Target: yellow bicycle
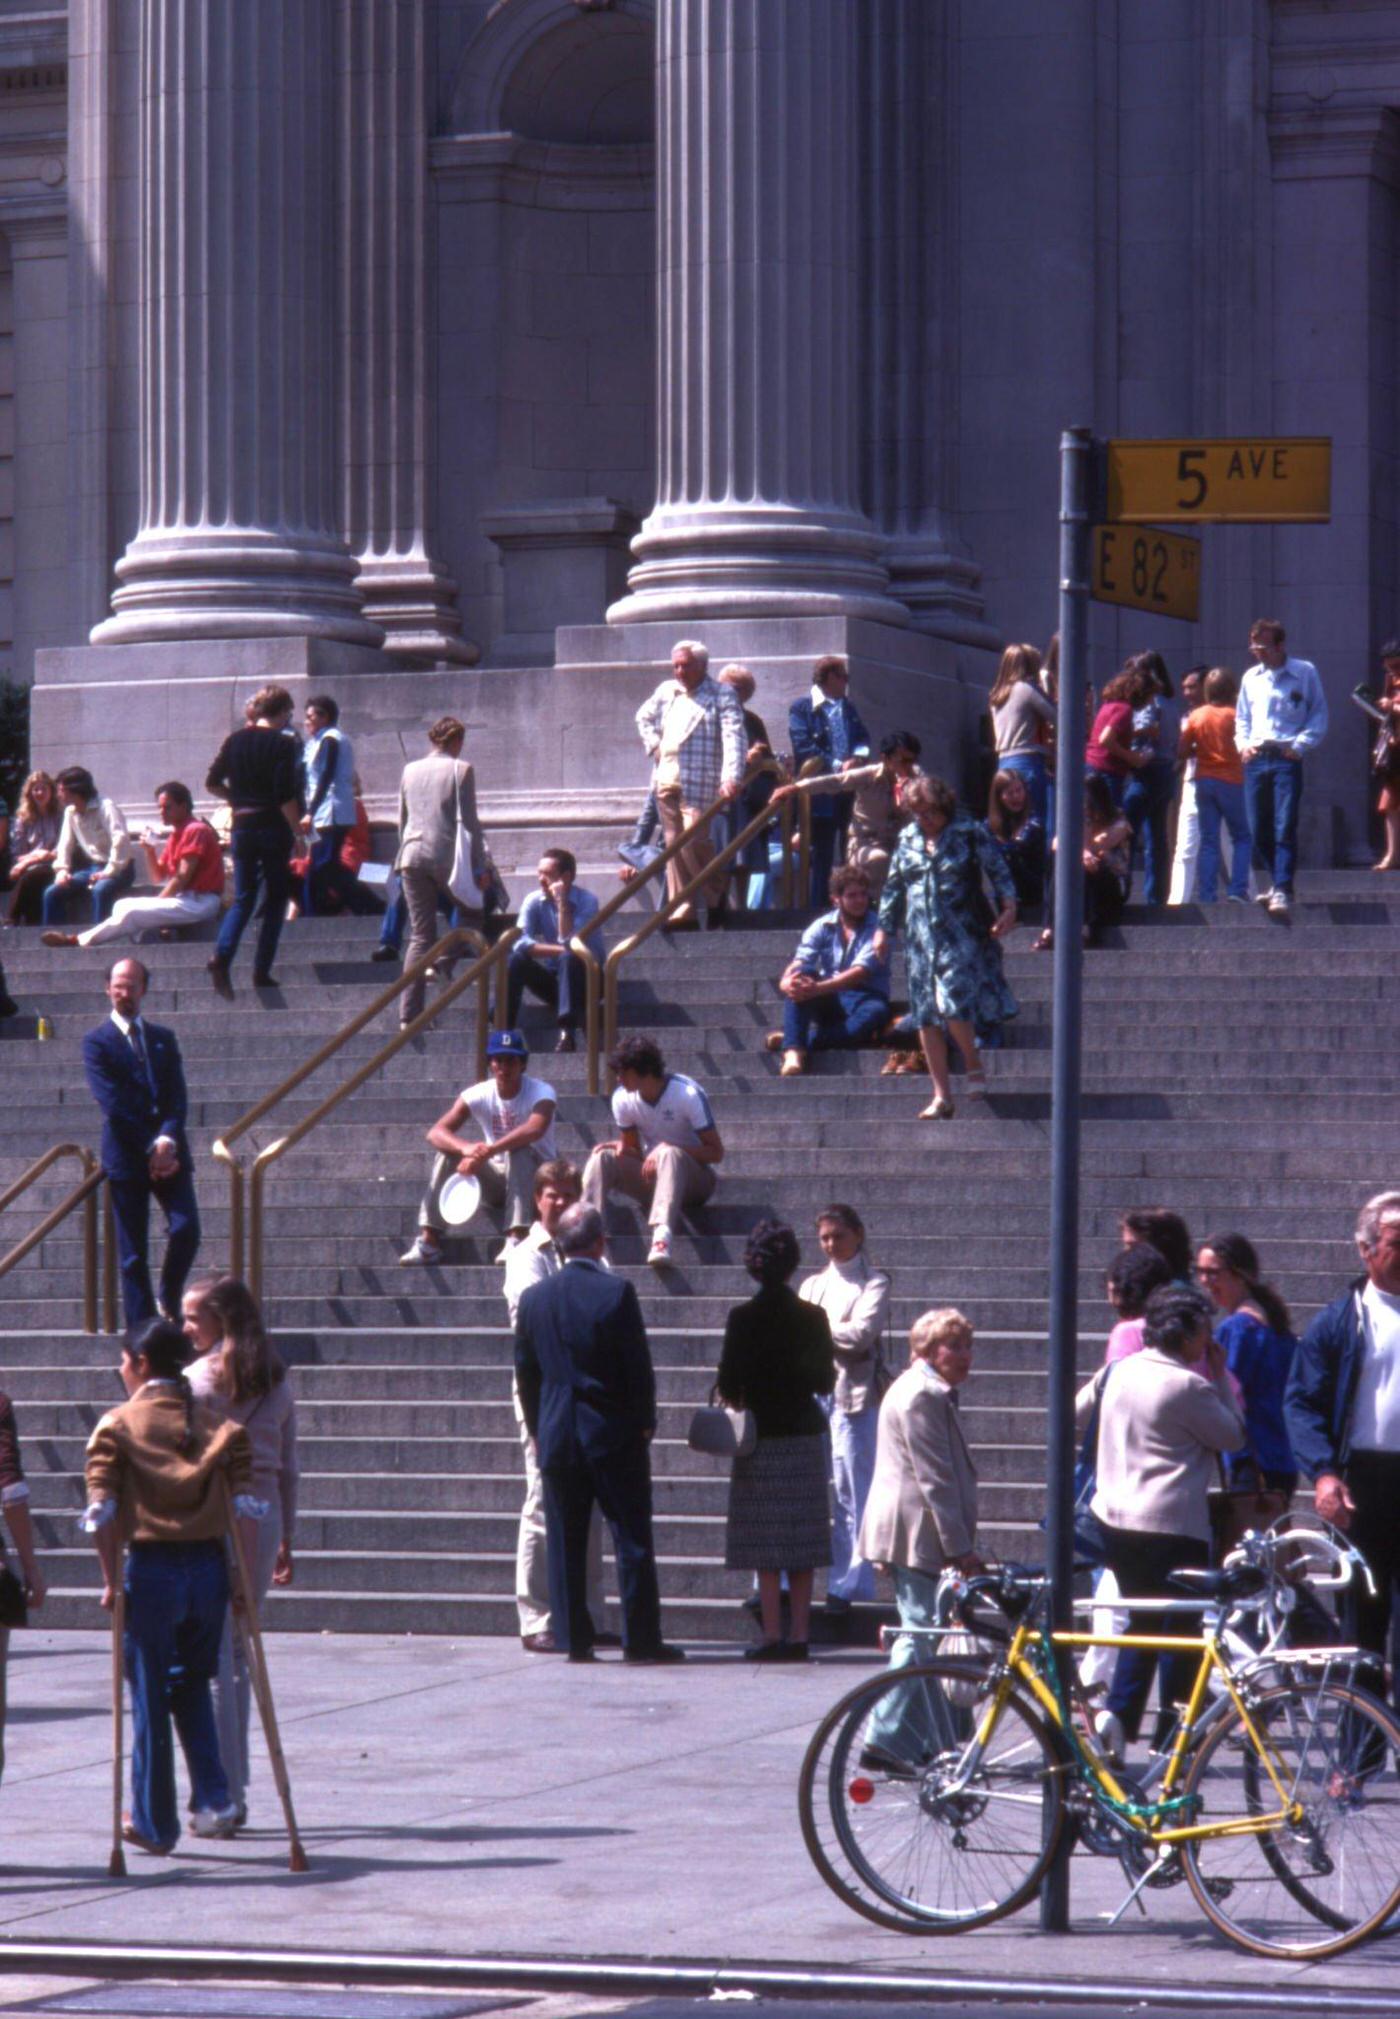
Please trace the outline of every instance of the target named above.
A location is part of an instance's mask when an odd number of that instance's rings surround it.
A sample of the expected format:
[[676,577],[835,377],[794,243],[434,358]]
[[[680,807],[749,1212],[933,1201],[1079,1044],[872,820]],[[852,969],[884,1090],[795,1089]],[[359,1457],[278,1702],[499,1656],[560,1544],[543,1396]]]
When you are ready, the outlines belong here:
[[[1258,1955],[1317,1959],[1346,1949],[1380,1929],[1400,1903],[1400,1725],[1353,1677],[1360,1658],[1356,1648],[1280,1649],[1242,1661],[1212,1621],[1195,1637],[1052,1632],[1045,1579],[1037,1573],[1006,1567],[966,1583],[968,1599],[990,1598],[1014,1625],[1008,1644],[979,1659],[937,1656],[865,1681],[833,1707],[813,1737],[802,1768],[799,1801],[804,1840],[825,1881],[855,1910],[886,1927],[925,1934],[962,1932],[1012,1913],[1034,1897],[1068,1829],[1087,1850],[1118,1857],[1134,1882],[1124,1908],[1146,1888],[1186,1882],[1207,1919],[1233,1943]],[[1088,1704],[1062,1678],[1056,1652],[1091,1646],[1199,1652],[1199,1667],[1164,1770],[1149,1790],[1106,1754],[1095,1736]],[[1182,1571],[1172,1582],[1198,1604],[1250,1596],[1266,1572],[1248,1562],[1218,1571]]]

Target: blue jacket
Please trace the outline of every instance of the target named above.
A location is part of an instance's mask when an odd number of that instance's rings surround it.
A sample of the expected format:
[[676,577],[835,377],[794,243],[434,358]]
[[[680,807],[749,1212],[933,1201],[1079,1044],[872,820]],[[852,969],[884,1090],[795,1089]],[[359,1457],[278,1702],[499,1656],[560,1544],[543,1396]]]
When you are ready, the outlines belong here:
[[1366,1282],[1363,1277],[1315,1317],[1299,1345],[1283,1400],[1285,1419],[1294,1457],[1305,1476],[1312,1480],[1325,1473],[1341,1473],[1350,1453],[1352,1409],[1365,1346],[1358,1297]]
[[[836,769],[839,761],[833,752],[829,711],[833,705],[844,710],[849,740],[848,756],[869,756],[871,746],[869,733],[853,703],[847,697],[834,704],[826,703],[819,709],[809,693],[791,703],[789,709],[789,733],[795,770],[812,757],[819,760],[824,773]],[[816,822],[834,820],[842,806],[850,803],[833,795],[822,795],[811,799],[811,815]]]
[[655,1378],[638,1296],[630,1282],[587,1259],[577,1259],[523,1293],[516,1317],[515,1367],[522,1409],[530,1434],[535,1437],[541,1470],[575,1464],[580,1458],[603,1459],[654,1432],[656,1425]]
[[185,1135],[187,1092],[178,1042],[172,1030],[140,1020],[154,1084],[154,1095],[134,1048],[111,1018],[83,1038],[83,1063],[88,1086],[103,1115],[102,1163],[109,1178],[123,1179],[146,1176],[152,1145],[160,1135],[174,1140],[182,1167],[190,1169],[190,1157]]

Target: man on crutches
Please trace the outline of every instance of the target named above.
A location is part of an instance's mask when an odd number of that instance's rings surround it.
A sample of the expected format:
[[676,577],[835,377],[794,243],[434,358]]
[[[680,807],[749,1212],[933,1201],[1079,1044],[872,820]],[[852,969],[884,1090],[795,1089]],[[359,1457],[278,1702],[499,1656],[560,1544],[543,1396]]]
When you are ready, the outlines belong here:
[[[211,1413],[196,1403],[184,1374],[191,1350],[179,1327],[155,1319],[140,1328],[123,1348],[120,1374],[129,1400],[100,1420],[87,1447],[85,1528],[93,1535],[104,1572],[103,1602],[114,1614],[114,1874],[124,1870],[123,1841],[158,1856],[172,1852],[180,1834],[171,1725],[172,1718],[189,1766],[193,1801],[192,1830],[200,1837],[231,1837],[237,1820],[219,1754],[210,1692],[230,1590],[224,1539],[230,1527],[244,1592],[250,1544],[263,1508],[251,1495],[252,1455],[247,1433],[235,1423],[218,1424]],[[133,1725],[131,1816],[121,1814],[121,1667],[131,1685]],[[260,1698],[280,1793],[286,1781],[255,1624],[251,1630]],[[304,1869],[304,1860],[293,1828],[293,1869]],[[123,1578],[120,1555],[122,1541],[130,1544]]]

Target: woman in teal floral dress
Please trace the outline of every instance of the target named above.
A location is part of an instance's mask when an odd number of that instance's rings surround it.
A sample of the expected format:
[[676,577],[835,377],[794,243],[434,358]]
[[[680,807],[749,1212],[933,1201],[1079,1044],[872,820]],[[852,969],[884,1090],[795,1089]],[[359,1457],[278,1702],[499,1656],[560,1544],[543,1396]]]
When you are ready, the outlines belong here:
[[[1003,856],[984,827],[959,809],[953,791],[937,778],[923,778],[906,787],[902,805],[914,819],[902,831],[880,902],[876,949],[885,958],[893,935],[904,929],[911,1012],[933,1085],[934,1098],[920,1118],[945,1119],[953,1115],[948,1072],[948,1039],[956,1044],[965,1062],[968,1098],[985,1097],[986,1082],[976,1040],[1017,1014],[1018,1006],[1004,979],[999,941],[1016,923],[1015,889]],[[995,911],[985,892],[989,884],[1000,909]]]

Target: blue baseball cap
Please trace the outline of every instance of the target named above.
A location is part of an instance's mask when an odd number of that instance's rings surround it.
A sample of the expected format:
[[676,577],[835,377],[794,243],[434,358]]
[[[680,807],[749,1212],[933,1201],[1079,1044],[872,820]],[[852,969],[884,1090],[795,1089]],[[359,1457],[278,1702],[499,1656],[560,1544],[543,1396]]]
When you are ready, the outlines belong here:
[[488,1036],[486,1048],[486,1058],[503,1057],[515,1058],[524,1061],[529,1059],[529,1049],[522,1032],[517,1029],[493,1030]]

